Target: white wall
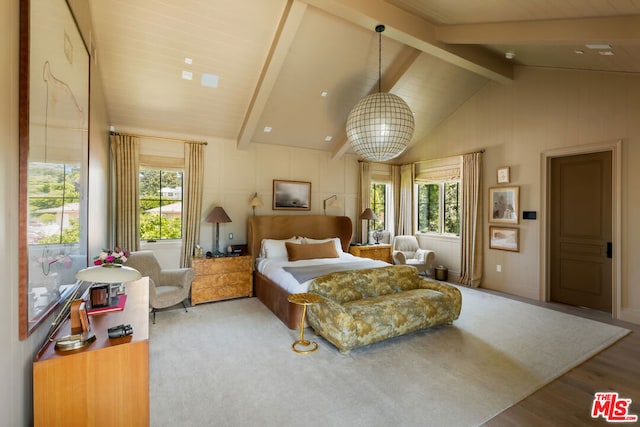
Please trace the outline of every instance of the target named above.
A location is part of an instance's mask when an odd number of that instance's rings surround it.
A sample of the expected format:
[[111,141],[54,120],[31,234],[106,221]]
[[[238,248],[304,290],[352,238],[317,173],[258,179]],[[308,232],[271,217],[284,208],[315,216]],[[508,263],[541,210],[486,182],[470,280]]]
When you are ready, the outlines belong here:
[[[435,130],[430,136],[408,152],[402,159],[407,162],[456,155],[485,148],[483,181],[485,206],[484,237],[484,270],[483,287],[531,298],[538,299],[542,293],[540,275],[541,213],[541,156],[546,150],[591,144],[623,139],[622,190],[622,309],[620,318],[640,324],[640,264],[633,262],[640,253],[640,224],[634,219],[640,208],[640,194],[635,189],[636,182],[640,182],[640,169],[634,166],[640,159],[640,122],[637,117],[640,110],[640,76],[620,73],[585,72],[517,67],[513,83],[509,85],[489,83]],[[520,253],[488,249],[487,199],[488,188],[496,185],[496,169],[501,166],[511,166],[512,184],[520,186],[520,209],[537,211],[538,221],[520,221]],[[495,271],[498,264],[502,265],[502,273]]]
[[[215,206],[222,206],[231,219],[231,223],[220,224],[220,245],[221,251],[230,244],[243,244],[247,242],[246,229],[247,221],[252,212],[249,202],[257,191],[265,206],[256,208],[256,215],[319,214],[323,214],[323,200],[335,194],[339,199],[341,207],[327,209],[327,215],[348,215],[355,222],[358,214],[357,203],[358,164],[356,155],[346,155],[337,160],[332,160],[330,152],[255,143],[246,150],[237,150],[235,141],[211,138],[200,135],[187,135],[163,134],[153,130],[122,128],[115,124],[118,132],[208,141],[205,151],[205,164],[200,245],[206,251],[215,251],[215,225],[203,221]],[[273,179],[311,182],[311,211],[272,211]],[[141,249],[154,249],[163,268],[176,268],[179,263],[180,245],[171,242],[141,243]],[[228,233],[233,233],[233,240],[229,242]]]

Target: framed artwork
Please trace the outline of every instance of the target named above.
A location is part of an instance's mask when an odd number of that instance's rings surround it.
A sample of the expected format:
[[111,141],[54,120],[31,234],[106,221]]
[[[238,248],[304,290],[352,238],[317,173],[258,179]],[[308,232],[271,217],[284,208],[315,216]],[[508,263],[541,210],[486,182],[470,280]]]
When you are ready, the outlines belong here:
[[510,168],[508,167],[501,167],[497,169],[497,182],[498,184],[509,183],[510,181]]
[[490,226],[490,243],[489,245],[490,249],[495,249],[518,252],[519,250],[519,229],[514,227],[508,227]]
[[310,211],[311,209],[311,182],[278,180],[273,180],[273,199],[272,210],[279,210]]
[[[19,319],[19,338],[24,339],[54,312],[65,305],[65,299],[79,288],[74,274],[88,265],[87,191],[88,177],[90,56],[68,3],[64,0],[20,0],[19,160]],[[42,182],[52,189],[44,191]]]
[[519,220],[519,186],[514,186],[512,187],[494,187],[489,189],[489,222],[509,224],[518,224]]

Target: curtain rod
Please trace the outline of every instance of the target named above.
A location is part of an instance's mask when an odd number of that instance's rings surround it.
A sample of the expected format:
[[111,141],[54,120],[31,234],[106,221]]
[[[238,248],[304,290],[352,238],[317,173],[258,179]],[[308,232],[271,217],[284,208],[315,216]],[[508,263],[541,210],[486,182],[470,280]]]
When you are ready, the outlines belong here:
[[201,144],[208,145],[208,142],[204,141],[194,141],[175,138],[161,137],[145,135],[134,134],[115,132],[110,132],[110,135],[121,135],[140,138],[156,140],[172,142],[192,143],[197,144]]

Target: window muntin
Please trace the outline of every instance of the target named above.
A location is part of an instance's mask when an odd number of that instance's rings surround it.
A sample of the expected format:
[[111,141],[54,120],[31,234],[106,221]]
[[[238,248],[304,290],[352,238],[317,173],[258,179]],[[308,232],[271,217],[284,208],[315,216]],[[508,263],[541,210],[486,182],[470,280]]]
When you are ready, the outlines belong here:
[[182,200],[183,172],[179,170],[170,170],[148,167],[141,167],[139,175],[140,213],[140,241],[151,241],[177,239],[181,239],[182,223]]

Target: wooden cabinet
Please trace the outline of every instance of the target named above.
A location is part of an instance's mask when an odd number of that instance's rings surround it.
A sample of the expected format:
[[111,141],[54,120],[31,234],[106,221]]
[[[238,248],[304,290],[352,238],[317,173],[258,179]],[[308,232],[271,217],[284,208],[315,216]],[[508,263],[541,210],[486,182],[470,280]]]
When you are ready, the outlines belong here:
[[195,305],[201,303],[248,296],[252,296],[253,292],[251,256],[234,256],[236,257],[202,258],[192,258],[190,266],[194,269],[195,275],[191,288],[191,304]]
[[[33,396],[34,426],[60,427],[87,426],[104,427],[125,426],[149,426],[149,365],[148,324],[149,320],[148,277],[126,284],[127,299],[124,310],[90,317],[96,340],[85,348],[66,352],[55,351],[54,341],[47,343],[38,354],[33,364]],[[109,339],[107,329],[122,324],[132,324],[133,335],[115,339]],[[70,327],[68,319],[53,338],[58,338],[70,334]]]
[[356,256],[378,260],[384,261],[389,263],[393,263],[392,259],[391,246],[390,244],[378,244],[375,245],[350,246],[349,252]]

